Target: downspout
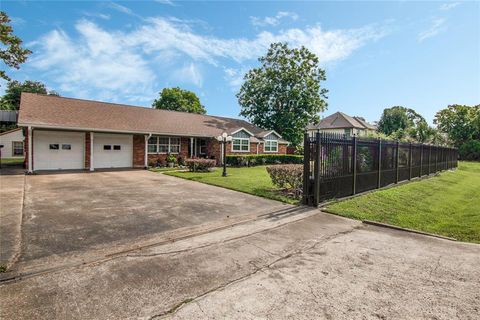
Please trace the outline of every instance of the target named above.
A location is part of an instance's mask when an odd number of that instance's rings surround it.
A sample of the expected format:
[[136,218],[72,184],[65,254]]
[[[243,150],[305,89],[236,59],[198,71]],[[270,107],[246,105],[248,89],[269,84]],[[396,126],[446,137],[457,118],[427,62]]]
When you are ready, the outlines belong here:
[[145,135],[145,143],[144,160],[144,168],[147,169],[148,167],[148,140],[151,138],[152,134],[150,133],[147,135]]

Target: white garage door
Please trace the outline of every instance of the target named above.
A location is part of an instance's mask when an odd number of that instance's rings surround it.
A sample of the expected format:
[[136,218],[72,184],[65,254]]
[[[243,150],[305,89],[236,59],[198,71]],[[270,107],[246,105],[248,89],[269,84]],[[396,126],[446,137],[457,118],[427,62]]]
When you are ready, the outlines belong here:
[[133,155],[133,135],[109,134],[105,134],[95,133],[93,141],[94,145],[93,152],[93,162],[94,168],[117,168],[132,167]]
[[85,133],[81,132],[46,131],[45,131],[35,130],[33,133],[33,160],[34,170],[47,170],[70,169],[84,169],[84,157]]

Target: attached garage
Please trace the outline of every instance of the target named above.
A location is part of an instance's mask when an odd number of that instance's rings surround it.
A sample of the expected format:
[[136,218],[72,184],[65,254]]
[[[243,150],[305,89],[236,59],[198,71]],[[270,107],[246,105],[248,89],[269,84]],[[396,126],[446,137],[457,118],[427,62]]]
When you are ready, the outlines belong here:
[[33,148],[35,153],[34,166],[34,170],[47,170],[70,169],[84,169],[84,160],[85,132],[49,131],[36,130],[33,136]]
[[94,133],[93,144],[93,168],[125,168],[133,166],[133,135],[117,134]]

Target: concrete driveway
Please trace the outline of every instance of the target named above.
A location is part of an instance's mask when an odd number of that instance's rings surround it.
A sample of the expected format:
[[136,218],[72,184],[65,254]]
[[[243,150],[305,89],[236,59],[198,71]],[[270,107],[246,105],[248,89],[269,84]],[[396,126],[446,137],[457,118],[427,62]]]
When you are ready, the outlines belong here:
[[68,267],[33,275],[11,282],[0,283],[0,318],[6,319],[291,319],[477,319],[480,311],[480,246],[433,238],[425,236],[364,225],[360,222],[322,213],[317,210],[271,216],[191,238],[118,255],[109,260]]
[[196,231],[234,223],[245,218],[273,212],[291,207],[282,203],[199,183],[141,170],[83,173],[60,173],[26,176],[25,192],[23,209],[22,242],[19,263],[13,268],[19,272],[24,272],[59,264],[90,260],[113,253],[170,239]]

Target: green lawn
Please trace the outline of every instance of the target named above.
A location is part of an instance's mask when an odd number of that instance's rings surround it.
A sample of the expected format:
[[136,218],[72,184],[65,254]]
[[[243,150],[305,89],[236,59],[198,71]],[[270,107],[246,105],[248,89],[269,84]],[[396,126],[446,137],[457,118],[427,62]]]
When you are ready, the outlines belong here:
[[228,177],[222,177],[222,168],[217,168],[211,172],[202,173],[190,172],[168,172],[164,174],[191,180],[222,187],[255,195],[294,204],[298,203],[298,201],[279,193],[277,188],[274,187],[268,174],[266,171],[265,166],[258,166],[254,167],[230,168],[227,169]]
[[160,167],[158,168],[150,168],[149,170],[153,172],[165,172],[174,171],[185,170],[187,169],[176,167]]
[[442,173],[438,176],[409,183],[400,186],[374,192],[332,204],[327,207],[328,211],[346,217],[363,220],[372,220],[451,237],[464,241],[480,243],[480,163],[466,162],[460,162],[457,171]]
[[2,164],[13,165],[19,164],[17,165],[23,164],[24,160],[23,158],[2,158],[1,161]]

